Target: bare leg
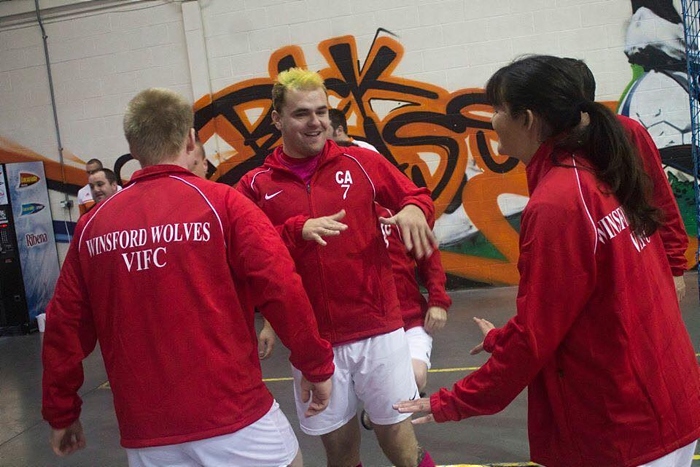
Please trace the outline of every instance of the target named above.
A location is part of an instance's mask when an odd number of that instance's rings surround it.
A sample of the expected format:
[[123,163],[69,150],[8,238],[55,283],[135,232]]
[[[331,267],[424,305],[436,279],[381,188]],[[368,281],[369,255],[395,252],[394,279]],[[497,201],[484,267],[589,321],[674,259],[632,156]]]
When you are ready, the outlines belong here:
[[422,392],[427,384],[428,367],[425,362],[416,359],[412,359],[412,364],[416,382],[419,392]]
[[301,451],[301,449],[299,449],[295,457],[289,465],[289,467],[303,467],[303,457]]
[[393,464],[398,467],[416,467],[418,464],[418,454],[419,450],[412,423],[410,417],[400,422],[392,425],[374,425],[374,429],[379,443],[384,453]]
[[321,436],[326,453],[327,459],[327,463],[329,467],[356,467],[360,462],[360,432],[357,417],[355,417],[347,423],[333,432]]

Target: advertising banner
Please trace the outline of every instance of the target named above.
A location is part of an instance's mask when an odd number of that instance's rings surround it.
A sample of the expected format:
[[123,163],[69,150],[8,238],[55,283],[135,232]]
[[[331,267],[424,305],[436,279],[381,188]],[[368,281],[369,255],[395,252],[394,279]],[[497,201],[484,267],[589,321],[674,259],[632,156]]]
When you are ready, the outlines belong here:
[[59,273],[59,262],[56,248],[46,180],[43,163],[38,161],[6,164],[7,190],[12,206],[12,210],[30,321],[39,314],[44,312],[53,292]]
[[8,204],[8,199],[7,188],[5,184],[5,179],[3,173],[4,173],[4,169],[2,165],[0,165],[0,205],[4,205]]

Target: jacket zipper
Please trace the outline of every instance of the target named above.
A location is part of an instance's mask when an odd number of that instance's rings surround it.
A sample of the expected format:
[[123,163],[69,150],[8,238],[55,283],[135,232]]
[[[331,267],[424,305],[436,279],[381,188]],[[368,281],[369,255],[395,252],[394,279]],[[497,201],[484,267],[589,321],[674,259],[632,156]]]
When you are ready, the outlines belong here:
[[[325,248],[319,245],[316,245],[316,252],[318,263],[318,279],[324,302],[324,312],[327,324],[327,328],[331,334],[331,340],[335,340],[335,333],[332,324],[333,322],[330,310],[330,306],[325,285],[325,277],[323,273],[322,254],[321,248]],[[316,214],[313,208],[311,193],[311,180],[306,185],[307,198],[308,202],[310,219],[316,217]],[[312,176],[313,179],[318,171],[318,166],[316,171]]]

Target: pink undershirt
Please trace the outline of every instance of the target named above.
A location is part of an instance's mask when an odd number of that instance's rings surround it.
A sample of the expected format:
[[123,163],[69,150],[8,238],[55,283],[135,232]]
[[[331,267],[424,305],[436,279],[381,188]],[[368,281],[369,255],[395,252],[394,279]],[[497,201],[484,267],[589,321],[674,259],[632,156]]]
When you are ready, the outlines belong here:
[[304,158],[294,158],[287,156],[284,152],[280,152],[279,162],[286,167],[301,179],[303,180],[304,184],[308,184],[316,169],[318,164],[320,154],[316,156]]

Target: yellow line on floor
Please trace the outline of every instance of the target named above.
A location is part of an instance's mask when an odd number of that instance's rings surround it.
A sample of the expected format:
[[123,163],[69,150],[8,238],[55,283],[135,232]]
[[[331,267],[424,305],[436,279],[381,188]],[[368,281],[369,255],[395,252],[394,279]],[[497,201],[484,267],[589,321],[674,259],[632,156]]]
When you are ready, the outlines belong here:
[[294,379],[291,377],[282,377],[280,378],[264,378],[263,381],[264,382],[266,383],[271,382],[290,381]]
[[453,372],[474,371],[480,368],[481,367],[463,367],[461,368],[456,368],[436,369],[432,369],[428,371],[431,373],[438,373]]

